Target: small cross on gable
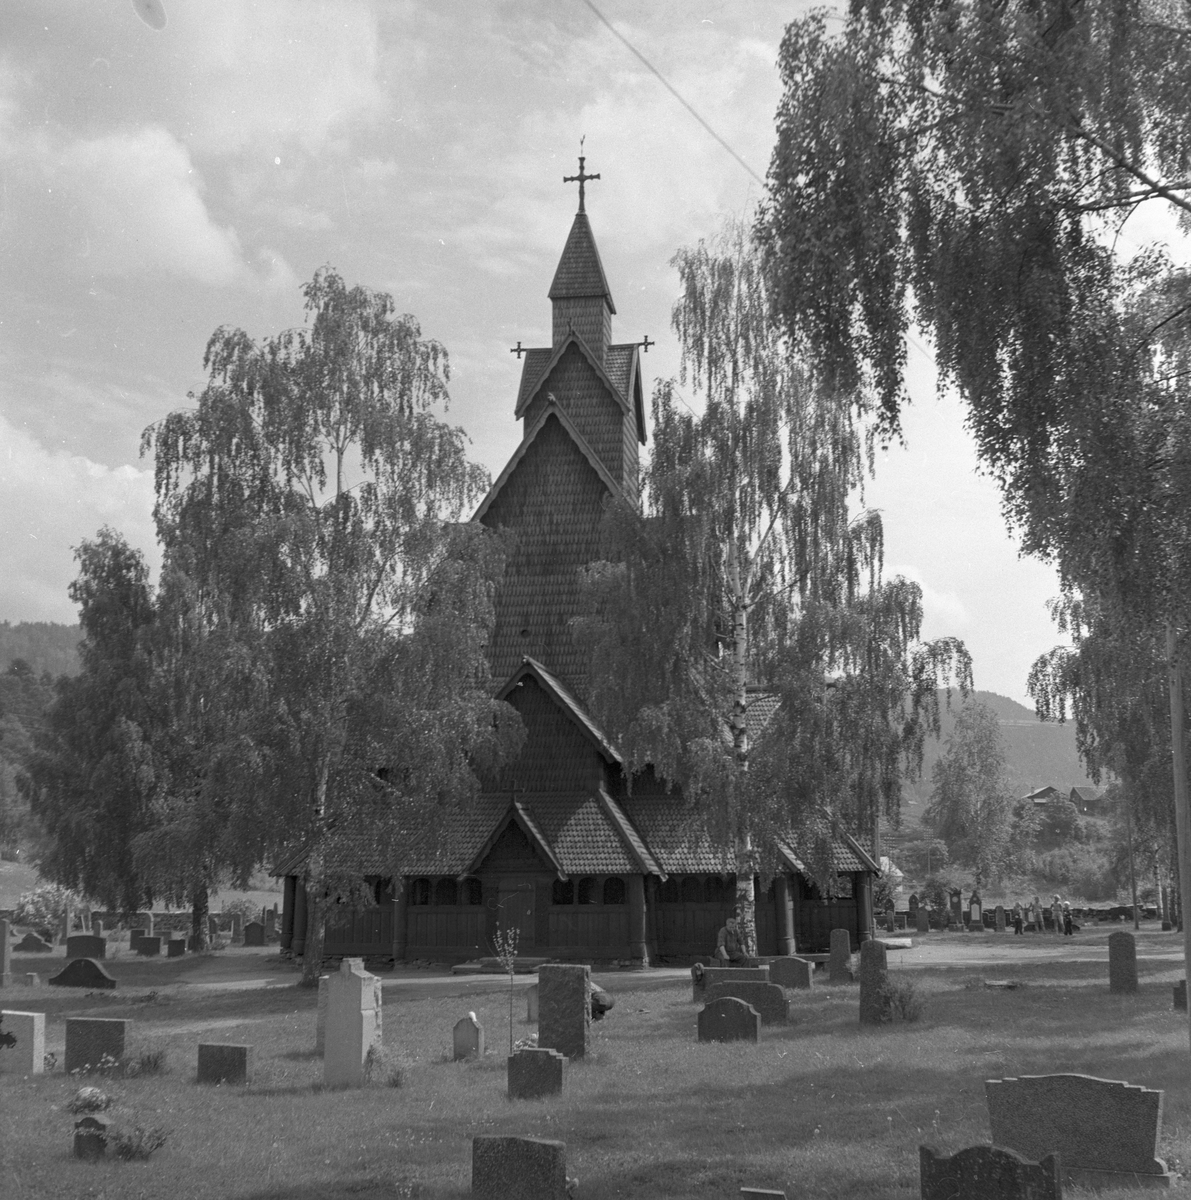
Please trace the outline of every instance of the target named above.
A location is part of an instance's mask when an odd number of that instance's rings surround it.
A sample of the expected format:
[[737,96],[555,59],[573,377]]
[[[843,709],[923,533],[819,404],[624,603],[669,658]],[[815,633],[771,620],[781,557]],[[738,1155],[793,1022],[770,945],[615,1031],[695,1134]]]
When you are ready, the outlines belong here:
[[509,350],[510,352],[515,353],[519,361],[521,357],[522,353],[527,353],[529,349],[523,347],[519,338],[517,345]]

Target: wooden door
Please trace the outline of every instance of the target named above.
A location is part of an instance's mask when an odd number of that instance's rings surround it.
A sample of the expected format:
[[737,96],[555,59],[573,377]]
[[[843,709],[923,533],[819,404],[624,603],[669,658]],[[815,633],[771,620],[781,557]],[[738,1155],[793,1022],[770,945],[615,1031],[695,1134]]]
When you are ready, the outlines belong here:
[[520,956],[531,953],[536,944],[535,933],[535,893],[533,880],[502,880],[499,887],[497,920],[500,930],[516,929],[518,933],[517,952]]

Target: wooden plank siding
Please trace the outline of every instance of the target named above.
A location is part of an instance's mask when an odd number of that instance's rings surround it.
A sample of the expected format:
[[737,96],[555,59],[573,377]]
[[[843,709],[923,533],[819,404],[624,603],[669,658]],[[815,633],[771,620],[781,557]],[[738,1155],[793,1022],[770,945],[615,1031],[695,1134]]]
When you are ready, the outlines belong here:
[[328,956],[387,956],[391,954],[393,935],[394,907],[391,903],[358,912],[339,920],[328,920],[325,929],[324,954]]
[[564,952],[568,950],[588,952],[597,957],[630,957],[629,911],[626,905],[608,905],[559,906],[548,908],[548,947],[550,951]]
[[485,908],[477,906],[420,906],[407,908],[407,956],[411,958],[429,957],[458,958],[482,957],[492,953],[488,945],[488,915]]

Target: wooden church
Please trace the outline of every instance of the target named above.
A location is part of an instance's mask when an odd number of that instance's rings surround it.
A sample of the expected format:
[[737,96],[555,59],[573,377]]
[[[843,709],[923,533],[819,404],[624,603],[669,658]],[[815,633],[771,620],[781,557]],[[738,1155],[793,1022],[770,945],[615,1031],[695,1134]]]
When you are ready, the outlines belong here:
[[[345,839],[340,850],[373,885],[378,905],[327,923],[325,953],[456,962],[490,955],[496,928],[517,927],[519,954],[563,960],[680,963],[711,953],[735,898],[734,854],[692,826],[682,796],[648,774],[634,778],[630,796],[622,756],[584,710],[584,662],[569,625],[579,608],[579,569],[599,556],[599,526],[609,497],[638,498],[639,451],[647,439],[639,343],[612,342],[613,300],[585,208],[581,157],[579,205],[548,293],[552,308],[552,345],[525,350],[513,417],[522,423],[522,440],[475,514],[476,521],[515,532],[515,546],[497,597],[490,663],[501,696],[519,711],[528,735],[520,756],[466,813],[455,814],[417,845],[403,846],[401,875],[366,836]],[[823,899],[788,846],[776,847],[785,870],[757,891],[758,952],[769,955],[825,951],[833,928],[848,928],[857,946],[872,931],[871,881],[879,868],[853,838],[843,834],[833,850],[838,894]],[[302,955],[307,931],[302,850],[274,868],[285,881],[281,948]],[[758,693],[749,712],[750,738],[761,736],[775,699]]]

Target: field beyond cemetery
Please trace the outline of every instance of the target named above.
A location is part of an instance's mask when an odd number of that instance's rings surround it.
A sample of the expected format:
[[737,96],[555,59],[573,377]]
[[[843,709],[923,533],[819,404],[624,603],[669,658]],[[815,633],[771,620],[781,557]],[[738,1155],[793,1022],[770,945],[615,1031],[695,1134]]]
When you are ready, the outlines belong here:
[[[61,1059],[66,1016],[131,1017],[130,1056],[165,1049],[165,1073],[115,1080],[68,1078],[59,1067],[43,1077],[0,1076],[0,1194],[7,1200],[96,1197],[177,1200],[463,1197],[469,1194],[471,1136],[480,1133],[519,1133],[563,1140],[581,1200],[621,1197],[736,1197],[741,1184],[784,1189],[790,1198],[917,1198],[920,1142],[950,1151],[988,1139],[984,1079],[1024,1074],[1081,1072],[1166,1090],[1162,1154],[1172,1171],[1191,1166],[1191,1077],[1186,1018],[1171,1010],[1171,985],[1181,974],[1178,934],[1139,935],[1141,991],[1131,998],[1108,994],[1104,932],[1039,946],[1035,939],[931,934],[922,961],[899,969],[915,982],[925,1006],[920,1021],[862,1030],[857,1023],[857,988],[817,983],[812,993],[795,993],[790,1026],[763,1029],[759,1046],[697,1045],[689,980],[619,971],[595,976],[617,998],[614,1010],[593,1028],[593,1054],[569,1067],[564,1095],[550,1102],[510,1102],[505,1094],[509,1001],[503,978],[447,979],[408,969],[385,975],[384,1041],[400,1087],[379,1082],[359,1091],[326,1091],[313,1050],[316,998],[275,954],[238,950],[170,962],[117,958],[109,966],[121,986],[105,994],[18,987],[0,992],[3,1008],[47,1012],[47,1047]],[[166,1144],[146,1162],[85,1164],[71,1158],[69,1101],[81,1083],[97,1083],[116,1099],[115,1122],[169,1130]],[[256,1079],[250,1087],[201,1087],[193,1081],[199,1040],[254,1044]],[[449,1062],[451,1025],[473,1009],[487,1033],[489,1052],[481,1062]],[[1002,961],[991,967],[936,963],[993,943]],[[513,1034],[527,1036],[523,977],[517,977]],[[15,959],[13,972],[49,971],[45,956]],[[1019,979],[1018,990],[988,990],[985,979]],[[1105,1200],[1138,1193],[1101,1193]]]

